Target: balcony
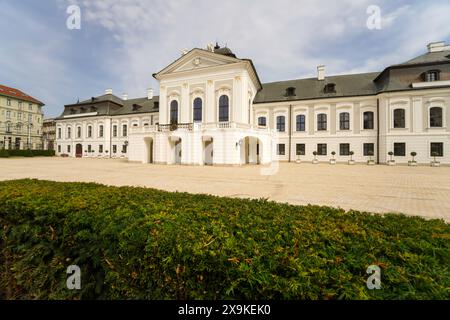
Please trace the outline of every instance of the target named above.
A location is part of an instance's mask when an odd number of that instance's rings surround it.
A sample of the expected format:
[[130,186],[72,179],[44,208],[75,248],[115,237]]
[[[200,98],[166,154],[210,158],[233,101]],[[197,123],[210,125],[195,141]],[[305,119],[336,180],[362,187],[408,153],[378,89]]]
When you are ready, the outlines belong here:
[[131,130],[132,133],[145,133],[168,132],[173,132],[179,130],[192,132],[193,131],[207,130],[224,129],[238,129],[253,130],[263,132],[267,132],[272,131],[267,127],[263,127],[256,125],[252,125],[243,123],[229,122],[217,122],[215,123],[201,123],[167,124],[150,125],[139,127],[132,127]]

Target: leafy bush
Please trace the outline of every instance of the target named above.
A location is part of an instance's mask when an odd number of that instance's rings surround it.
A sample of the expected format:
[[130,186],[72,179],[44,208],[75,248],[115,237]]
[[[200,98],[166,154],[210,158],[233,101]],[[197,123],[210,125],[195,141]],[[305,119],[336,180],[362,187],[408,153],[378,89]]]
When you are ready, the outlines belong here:
[[[0,269],[0,292],[4,292],[4,298],[20,299],[448,299],[449,277],[450,225],[441,220],[431,220],[394,214],[380,215],[315,206],[296,206],[260,200],[246,200],[182,193],[171,193],[150,189],[126,187],[109,187],[97,184],[52,182],[32,180],[0,182]],[[66,270],[69,265],[79,265],[82,273],[82,291],[66,290]],[[382,268],[382,290],[370,290],[366,289],[367,267],[374,263]]]
[[4,149],[0,149],[0,158],[6,158],[10,157],[10,155],[8,151]]

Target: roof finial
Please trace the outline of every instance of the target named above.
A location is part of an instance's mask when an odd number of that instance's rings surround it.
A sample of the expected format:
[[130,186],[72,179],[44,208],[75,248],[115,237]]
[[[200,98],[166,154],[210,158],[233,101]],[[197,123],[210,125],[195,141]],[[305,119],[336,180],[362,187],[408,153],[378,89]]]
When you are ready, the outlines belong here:
[[220,47],[217,41],[216,40],[216,44],[214,48],[215,50],[220,49]]

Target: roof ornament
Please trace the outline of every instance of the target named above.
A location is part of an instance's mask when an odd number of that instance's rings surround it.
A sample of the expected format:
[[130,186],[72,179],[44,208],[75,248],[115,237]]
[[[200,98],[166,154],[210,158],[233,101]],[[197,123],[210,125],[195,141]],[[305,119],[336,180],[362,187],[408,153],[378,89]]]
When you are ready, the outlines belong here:
[[207,51],[214,52],[214,44],[213,43],[209,43],[208,45],[207,43]]
[[185,49],[180,50],[182,55],[183,56],[187,54],[188,53],[188,49],[187,48],[183,48]]

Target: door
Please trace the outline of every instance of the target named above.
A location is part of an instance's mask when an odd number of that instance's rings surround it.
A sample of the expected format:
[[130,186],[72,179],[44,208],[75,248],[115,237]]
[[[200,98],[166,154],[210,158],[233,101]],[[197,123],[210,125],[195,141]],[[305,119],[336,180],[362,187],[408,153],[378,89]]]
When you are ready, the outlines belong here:
[[82,156],[82,146],[81,144],[77,144],[76,147],[76,156],[77,158],[81,158]]
[[181,146],[181,140],[178,140],[175,144],[175,164],[181,164],[182,151]]

